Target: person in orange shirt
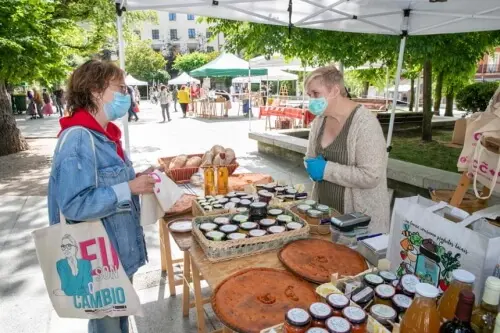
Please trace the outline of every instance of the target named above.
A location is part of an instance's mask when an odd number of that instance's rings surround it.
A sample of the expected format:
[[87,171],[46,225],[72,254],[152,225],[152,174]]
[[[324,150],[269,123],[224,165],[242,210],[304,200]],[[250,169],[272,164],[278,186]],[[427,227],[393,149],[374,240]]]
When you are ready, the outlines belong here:
[[180,90],[178,91],[177,95],[178,101],[181,107],[183,114],[183,118],[187,117],[186,116],[187,108],[189,104],[190,100],[190,93],[189,89],[185,86],[182,86]]

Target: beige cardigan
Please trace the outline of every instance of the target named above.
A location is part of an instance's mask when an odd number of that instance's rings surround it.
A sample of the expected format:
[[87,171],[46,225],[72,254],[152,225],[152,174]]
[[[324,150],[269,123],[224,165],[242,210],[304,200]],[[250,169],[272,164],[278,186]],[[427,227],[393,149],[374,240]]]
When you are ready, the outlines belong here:
[[[388,160],[384,136],[380,125],[375,116],[365,108],[361,106],[354,116],[347,138],[348,160],[348,166],[328,161],[326,165],[323,180],[340,185],[345,187],[344,213],[361,212],[373,217],[370,226],[370,232],[388,232],[390,224],[390,206],[387,187],[387,177],[386,173]],[[316,157],[315,149],[316,143],[324,116],[319,116],[312,122],[307,151],[306,158],[312,158]],[[317,200],[318,192],[315,182],[312,193],[313,199]]]

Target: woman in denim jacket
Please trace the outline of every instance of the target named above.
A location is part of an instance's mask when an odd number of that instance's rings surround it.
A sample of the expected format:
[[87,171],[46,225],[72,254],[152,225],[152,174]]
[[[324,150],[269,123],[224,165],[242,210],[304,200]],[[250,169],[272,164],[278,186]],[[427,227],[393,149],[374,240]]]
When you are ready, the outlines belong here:
[[[124,80],[124,72],[112,63],[95,60],[91,60],[77,68],[70,78],[67,91],[69,116],[60,120],[61,130],[53,159],[48,191],[48,200],[50,224],[60,223],[60,213],[71,223],[101,219],[111,242],[129,278],[147,261],[147,255],[143,230],[140,224],[140,210],[138,194],[153,193],[154,179],[146,174],[136,175],[130,161],[122,149],[120,129],[112,122],[126,115],[131,102]],[[128,333],[128,317],[104,317],[106,318],[89,320],[88,333]],[[90,134],[95,142],[93,146]]]

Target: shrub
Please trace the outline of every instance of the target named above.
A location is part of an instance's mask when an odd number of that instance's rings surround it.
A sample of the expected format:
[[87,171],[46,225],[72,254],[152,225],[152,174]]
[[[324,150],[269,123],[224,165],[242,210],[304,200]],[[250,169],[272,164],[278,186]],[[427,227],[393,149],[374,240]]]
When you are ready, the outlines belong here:
[[490,100],[498,87],[498,82],[477,82],[472,84],[465,87],[457,93],[456,98],[456,105],[459,110],[473,112],[484,111],[487,107]]

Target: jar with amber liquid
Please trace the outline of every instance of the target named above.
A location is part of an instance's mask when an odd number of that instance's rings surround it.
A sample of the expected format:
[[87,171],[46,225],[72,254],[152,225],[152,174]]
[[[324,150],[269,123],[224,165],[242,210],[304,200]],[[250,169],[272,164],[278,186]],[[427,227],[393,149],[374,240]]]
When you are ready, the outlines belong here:
[[441,315],[441,319],[443,322],[452,320],[455,315],[455,311],[458,303],[460,291],[465,290],[472,291],[475,278],[473,274],[465,270],[461,269],[457,269],[452,272],[452,281],[451,283],[444,293],[439,302],[438,309]]
[[[217,167],[217,194],[222,195],[226,195],[229,191],[229,187],[228,183],[229,177],[229,172],[227,166],[223,164],[221,164],[221,165]],[[220,158],[225,161],[225,155],[224,153],[220,153]]]
[[400,330],[401,333],[434,333],[439,332],[441,322],[440,321],[440,315],[436,306],[436,299],[439,293],[438,288],[426,283],[418,283],[415,287],[415,298],[403,318],[401,323]]
[[214,195],[216,191],[215,176],[215,172],[213,166],[209,166],[204,168],[204,190],[205,196],[207,196]]

